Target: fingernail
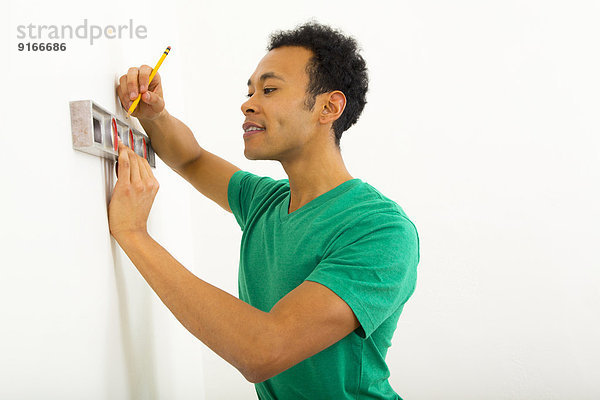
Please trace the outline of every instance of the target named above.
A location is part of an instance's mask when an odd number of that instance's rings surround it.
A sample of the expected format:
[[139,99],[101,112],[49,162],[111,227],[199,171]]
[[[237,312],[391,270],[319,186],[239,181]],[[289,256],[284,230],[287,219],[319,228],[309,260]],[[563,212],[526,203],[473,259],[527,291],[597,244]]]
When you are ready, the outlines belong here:
[[136,98],[137,96],[135,92],[133,90],[130,94],[130,99],[132,99],[132,100]]
[[145,85],[141,85],[143,86],[140,86],[140,91],[142,92],[146,90],[146,86]]

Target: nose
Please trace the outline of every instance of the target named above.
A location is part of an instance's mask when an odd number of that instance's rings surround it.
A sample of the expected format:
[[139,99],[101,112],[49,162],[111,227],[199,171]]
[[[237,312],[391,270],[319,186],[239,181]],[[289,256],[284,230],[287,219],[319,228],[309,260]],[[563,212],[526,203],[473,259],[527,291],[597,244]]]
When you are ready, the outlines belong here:
[[250,113],[256,113],[257,107],[255,103],[252,98],[252,96],[241,105],[241,110],[244,115],[246,115]]

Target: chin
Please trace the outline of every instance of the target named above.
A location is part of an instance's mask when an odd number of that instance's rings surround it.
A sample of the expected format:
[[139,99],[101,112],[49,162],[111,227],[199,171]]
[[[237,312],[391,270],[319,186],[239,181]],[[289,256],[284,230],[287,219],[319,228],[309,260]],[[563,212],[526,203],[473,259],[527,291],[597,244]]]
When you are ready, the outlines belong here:
[[264,158],[252,151],[249,151],[246,147],[244,150],[244,156],[249,160],[260,160],[264,159]]
[[244,151],[244,155],[246,159],[251,160],[277,160],[272,155],[268,154],[263,154],[252,151],[245,148]]

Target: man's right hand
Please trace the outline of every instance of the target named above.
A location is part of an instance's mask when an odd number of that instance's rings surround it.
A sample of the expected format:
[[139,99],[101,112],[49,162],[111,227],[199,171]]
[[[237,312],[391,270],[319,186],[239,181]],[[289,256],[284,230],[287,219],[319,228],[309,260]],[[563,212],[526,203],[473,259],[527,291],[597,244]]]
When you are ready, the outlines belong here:
[[128,70],[127,74],[120,77],[119,85],[116,89],[123,108],[127,111],[140,92],[142,94],[141,98],[132,115],[141,120],[152,120],[158,118],[165,108],[165,103],[163,98],[163,94],[160,75],[157,72],[149,86],[148,84],[150,75],[152,71],[151,67],[147,65],[143,65],[138,68],[133,67]]

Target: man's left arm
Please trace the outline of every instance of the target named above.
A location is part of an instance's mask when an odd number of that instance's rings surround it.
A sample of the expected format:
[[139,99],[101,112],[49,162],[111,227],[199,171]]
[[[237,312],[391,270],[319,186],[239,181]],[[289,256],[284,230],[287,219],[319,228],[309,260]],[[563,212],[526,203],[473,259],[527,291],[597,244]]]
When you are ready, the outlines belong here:
[[247,380],[254,383],[263,381],[289,368],[335,343],[357,328],[359,324],[349,306],[333,292],[319,283],[306,281],[280,300],[269,313],[263,312],[226,292],[196,277],[148,235],[125,235],[118,240],[120,245],[147,282],[186,329],[242,373]]
[[249,382],[260,382],[280,373],[335,343],[360,326],[350,307],[330,289],[316,282],[306,281],[285,296],[268,312],[264,312],[195,276],[174,258],[147,233],[146,223],[158,186],[146,161],[121,144],[119,148],[119,178],[109,206],[109,221],[111,233],[147,282],[179,321],[196,337],[242,373]]

